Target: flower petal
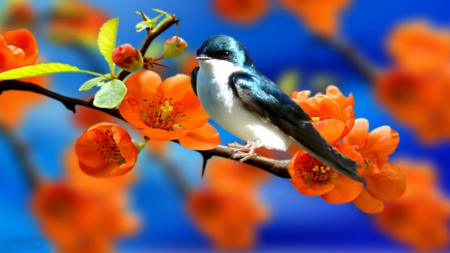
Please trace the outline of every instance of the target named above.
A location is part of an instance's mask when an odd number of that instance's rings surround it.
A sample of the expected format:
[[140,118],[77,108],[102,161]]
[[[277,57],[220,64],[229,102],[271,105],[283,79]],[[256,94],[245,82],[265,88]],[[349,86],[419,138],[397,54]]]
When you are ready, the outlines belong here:
[[314,124],[317,130],[328,142],[333,143],[334,143],[339,140],[345,128],[345,123],[340,120],[336,119],[326,119],[318,122]]
[[181,105],[180,109],[179,109],[181,113],[186,115],[185,117],[181,117],[177,119],[175,123],[181,125],[183,129],[190,129],[197,128],[203,125],[208,121],[210,117],[202,107],[198,98],[192,89],[192,88],[185,93],[185,97],[181,100],[179,102]]
[[393,130],[388,126],[384,126],[377,128],[370,132],[368,136],[367,141],[363,148],[359,152],[365,157],[371,157],[369,156],[374,155],[379,159],[383,161],[387,161],[389,155],[393,153],[397,147],[399,142],[399,134],[394,130]]
[[383,202],[375,198],[371,195],[368,193],[366,189],[363,189],[361,193],[353,202],[358,208],[359,209],[364,212],[369,214],[373,214],[382,212],[384,210],[384,206]]
[[160,76],[156,73],[152,71],[145,70],[136,73],[132,75],[124,82],[127,87],[127,95],[133,96],[137,98],[151,99],[151,97],[156,93],[157,87],[162,83]]
[[190,82],[190,77],[186,75],[182,74],[177,74],[176,76],[170,77],[163,81],[159,87],[158,88],[158,92],[161,91],[163,92],[165,98],[172,98],[174,102],[175,101],[178,101],[182,99],[187,91],[192,89]]
[[154,128],[147,127],[140,130],[148,137],[148,138],[158,140],[160,141],[173,140],[179,139],[185,136],[189,133],[189,130],[182,130],[182,129],[168,132],[170,131],[167,130]]
[[36,40],[33,34],[29,30],[25,29],[18,29],[20,30],[6,31],[4,34],[4,38],[8,45],[13,45],[23,50],[25,54],[25,58],[23,62],[18,63],[18,67],[29,65],[34,63],[38,56],[38,45]]
[[311,182],[309,183],[303,180],[305,179],[300,177],[300,178],[290,180],[291,184],[302,194],[306,196],[320,196],[327,193],[331,191],[336,186],[333,184],[321,184],[317,182]]
[[[1,44],[0,47],[0,73],[14,68],[15,66],[16,68],[15,63],[14,56],[10,50],[7,47],[3,47]],[[1,35],[0,37],[1,39]]]
[[338,204],[346,203],[351,201],[355,199],[361,192],[363,188],[363,184],[342,175],[340,175],[336,178],[328,180],[330,184],[334,184],[336,186],[332,190],[328,192],[321,196],[323,200],[329,203]]
[[367,191],[374,197],[382,201],[391,201],[401,196],[405,192],[406,188],[406,180],[401,170],[396,166],[390,163],[386,162],[382,162],[381,164],[375,163],[371,164],[365,172],[364,177],[366,184]]
[[365,146],[365,144],[367,140],[369,128],[369,124],[368,120],[363,118],[355,119],[355,123],[352,129],[347,136],[344,137],[344,143],[352,145],[356,145],[360,149]]
[[208,150],[216,148],[220,143],[220,139],[219,134],[215,128],[211,124],[207,123],[202,126],[203,127],[193,129],[189,131],[187,135],[179,139],[180,144],[184,147],[189,149],[196,150]]
[[129,123],[135,127],[141,130],[147,127],[148,127],[144,122],[140,112],[140,104],[138,98],[131,96],[126,96],[123,100],[119,108],[119,112],[124,119]]

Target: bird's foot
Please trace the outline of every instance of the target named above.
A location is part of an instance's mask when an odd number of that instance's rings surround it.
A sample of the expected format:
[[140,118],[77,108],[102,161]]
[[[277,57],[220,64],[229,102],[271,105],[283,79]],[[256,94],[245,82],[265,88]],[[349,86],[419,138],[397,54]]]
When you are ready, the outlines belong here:
[[255,152],[256,146],[257,148],[256,142],[248,142],[244,145],[242,145],[236,142],[234,142],[229,144],[226,146],[232,149],[233,149],[233,154],[230,156],[234,159],[242,158],[238,161],[243,162],[251,158],[258,156]]

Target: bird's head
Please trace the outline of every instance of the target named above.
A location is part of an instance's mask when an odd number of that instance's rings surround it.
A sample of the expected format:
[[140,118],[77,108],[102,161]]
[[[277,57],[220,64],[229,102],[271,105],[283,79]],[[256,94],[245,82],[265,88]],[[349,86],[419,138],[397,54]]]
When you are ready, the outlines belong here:
[[197,58],[200,62],[213,60],[224,61],[232,63],[238,67],[253,67],[253,62],[245,47],[238,41],[232,37],[225,35],[217,35],[206,39],[197,51]]

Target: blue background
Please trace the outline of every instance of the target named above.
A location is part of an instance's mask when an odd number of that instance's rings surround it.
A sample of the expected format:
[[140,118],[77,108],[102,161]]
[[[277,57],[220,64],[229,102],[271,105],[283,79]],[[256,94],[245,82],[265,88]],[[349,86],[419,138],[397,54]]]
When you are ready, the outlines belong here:
[[[355,111],[356,117],[364,117],[370,120],[371,129],[384,125],[389,125],[400,133],[401,139],[399,147],[392,157],[410,157],[432,161],[439,170],[439,182],[445,192],[450,191],[450,183],[445,179],[450,177],[447,167],[450,161],[448,143],[423,145],[408,128],[397,123],[375,100],[370,86],[347,60],[327,45],[317,41],[295,16],[275,5],[262,20],[252,25],[239,25],[228,23],[212,12],[210,2],[205,0],[167,0],[161,1],[115,0],[105,1],[88,1],[109,12],[112,17],[119,17],[120,21],[117,44],[130,43],[138,48],[145,34],[135,33],[134,26],[141,19],[133,12],[141,10],[153,16],[151,8],[158,8],[174,14],[181,19],[179,35],[187,41],[192,52],[207,38],[216,34],[228,34],[240,40],[247,48],[259,70],[273,80],[277,80],[285,70],[298,70],[301,75],[299,89],[324,90],[323,86],[313,85],[319,76],[328,76],[346,94],[353,93],[356,101]],[[261,226],[256,250],[289,250],[298,249],[308,252],[312,251],[359,250],[377,251],[386,250],[405,251],[410,249],[394,241],[376,227],[371,216],[359,211],[353,204],[335,205],[328,204],[318,198],[301,196],[286,179],[274,178],[261,188],[261,198],[271,210],[272,219]],[[140,250],[158,251],[163,249],[182,250],[210,250],[211,246],[206,238],[200,234],[185,214],[184,201],[158,163],[145,155],[138,158],[139,179],[132,189],[132,205],[143,221],[142,230],[134,237],[121,240],[118,244],[119,251]],[[449,1],[401,0],[391,1],[357,0],[342,14],[342,37],[353,45],[376,66],[389,67],[389,58],[384,49],[384,40],[394,25],[400,22],[417,18],[425,18],[438,26],[449,25]],[[72,145],[82,131],[73,126],[71,113],[57,101],[48,100],[29,110],[21,127],[16,131],[20,138],[28,143],[31,157],[44,176],[51,178],[61,177],[63,173],[62,156],[68,146]],[[28,210],[27,201],[30,190],[24,182],[17,159],[0,136],[0,242],[9,238],[42,238],[37,225]],[[102,72],[108,72],[107,66],[101,65],[92,69],[93,62],[88,62],[74,50],[52,44],[44,37],[38,37],[40,53],[48,62],[62,62]],[[180,167],[184,176],[193,186],[201,184],[200,175],[201,158],[197,153],[186,150],[175,144],[171,148],[171,157]],[[84,74],[58,74],[53,76],[51,89],[60,94],[82,98],[86,95],[78,92],[78,86],[88,78]],[[40,11],[49,10],[52,0],[33,1],[33,5]],[[222,144],[236,140],[232,136],[222,131]],[[163,40],[176,33],[173,27],[161,36]],[[102,55],[95,53],[94,63],[102,64]]]

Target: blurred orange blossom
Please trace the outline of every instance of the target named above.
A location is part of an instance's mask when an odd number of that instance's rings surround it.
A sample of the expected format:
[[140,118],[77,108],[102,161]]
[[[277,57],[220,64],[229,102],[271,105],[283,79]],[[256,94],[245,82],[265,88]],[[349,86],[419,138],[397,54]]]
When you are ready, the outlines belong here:
[[218,133],[213,126],[208,123],[209,117],[201,106],[200,102],[192,89],[189,76],[179,74],[169,78],[162,82],[160,76],[154,72],[150,71],[142,71],[133,75],[125,82],[128,89],[125,97],[119,108],[119,112],[129,123],[137,128],[145,134],[148,138],[162,141],[167,140],[178,140],[182,146],[190,149],[201,150],[206,150],[216,148],[220,143],[220,139]]
[[413,128],[423,141],[430,142],[450,137],[450,113],[448,109],[449,103],[447,97],[450,92],[450,77],[448,59],[450,55],[450,31],[436,28],[423,21],[402,23],[394,29],[387,39],[387,50],[394,62],[394,66],[378,75],[375,81],[375,92],[380,102],[401,122]]
[[414,161],[402,160],[393,163],[402,170],[408,182],[406,193],[396,200],[386,204],[385,210],[375,216],[375,220],[380,229],[395,239],[412,247],[413,249],[421,251],[433,251],[443,249],[449,245],[450,241],[450,230],[448,226],[450,215],[450,202],[447,196],[444,196],[437,186],[435,171],[431,165]]
[[114,251],[114,239],[119,236],[129,235],[135,233],[139,227],[139,219],[127,208],[126,191],[134,181],[134,173],[129,173],[120,177],[100,179],[89,176],[81,171],[73,147],[65,153],[65,163],[67,171],[65,180],[53,182],[42,182],[32,197],[31,204],[32,210],[38,220],[45,235],[55,246],[58,252],[68,253],[73,252],[94,252],[105,253]]
[[318,34],[322,36],[332,37],[336,35],[338,31],[339,27],[339,16],[342,10],[346,8],[349,4],[351,0],[312,0],[314,1],[306,0],[281,0],[280,2],[283,7],[288,11],[292,12],[297,15],[305,24],[309,29]]
[[386,45],[388,52],[392,58],[396,66],[403,70],[412,71],[418,73],[424,72],[426,73],[444,70],[447,66],[450,55],[450,31],[442,29],[437,29],[433,27],[425,21],[413,21],[409,22],[403,23],[394,28],[388,37]]
[[269,8],[269,0],[212,0],[212,6],[213,10],[222,18],[228,21],[236,23],[244,24],[248,24],[256,22],[262,18],[265,15]]
[[54,40],[55,42],[63,44],[78,44],[78,43],[90,45],[95,45],[100,27],[108,20],[108,14],[103,10],[95,7],[87,2],[78,0],[67,0],[63,1],[56,1],[51,14],[47,32],[50,38]]

